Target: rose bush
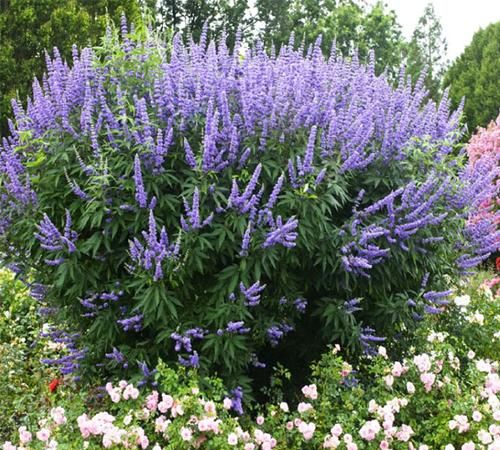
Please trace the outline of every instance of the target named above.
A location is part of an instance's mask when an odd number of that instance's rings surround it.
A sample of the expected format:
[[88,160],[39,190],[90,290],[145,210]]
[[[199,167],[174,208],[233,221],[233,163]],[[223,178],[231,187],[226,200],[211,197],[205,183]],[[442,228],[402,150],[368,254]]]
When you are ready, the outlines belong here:
[[500,299],[485,285],[479,290],[466,287],[456,287],[453,301],[459,308],[448,314],[467,318],[472,314],[482,314],[486,332],[475,340],[470,328],[455,336],[441,330],[444,317],[427,316],[417,336],[417,345],[398,361],[392,361],[384,347],[380,346],[375,356],[366,356],[354,366],[344,359],[335,346],[313,366],[311,379],[298,394],[287,402],[282,393],[280,399],[240,416],[234,415],[234,408],[240,409],[240,396],[226,391],[221,380],[201,378],[195,370],[182,368],[175,370],[161,363],[145,388],[139,391],[137,380],[109,382],[103,389],[103,400],[93,391],[76,393],[72,386],[62,386],[50,404],[40,411],[38,423],[26,420],[3,446],[4,450],[74,448],[191,449],[218,449],[269,450],[334,448],[354,450],[371,449],[480,449],[497,450],[500,445],[500,384],[498,360],[484,358],[481,353],[488,344],[498,347],[500,337],[498,331]]

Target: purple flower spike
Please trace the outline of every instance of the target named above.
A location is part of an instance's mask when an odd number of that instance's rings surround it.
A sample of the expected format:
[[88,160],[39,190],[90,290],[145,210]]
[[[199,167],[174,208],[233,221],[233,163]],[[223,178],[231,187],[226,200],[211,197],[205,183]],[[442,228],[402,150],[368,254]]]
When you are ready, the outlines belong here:
[[136,154],[134,162],[134,180],[136,189],[135,198],[137,202],[141,208],[147,208],[147,196],[143,182],[140,159]]
[[181,220],[182,229],[185,231],[201,229],[202,228],[209,225],[213,219],[214,215],[212,212],[202,223],[200,217],[200,197],[198,188],[196,187],[194,190],[192,199],[192,203],[191,207],[185,200],[184,205],[186,210],[187,220],[182,215]]
[[257,306],[260,302],[261,294],[264,289],[267,285],[260,285],[260,281],[254,282],[254,284],[247,288],[245,286],[241,281],[240,286],[240,291],[245,297],[246,301],[246,305],[252,307]]
[[266,248],[279,244],[287,248],[295,247],[296,243],[295,242],[298,235],[296,231],[298,224],[298,220],[293,217],[289,218],[286,223],[283,224],[281,216],[278,216],[275,224],[273,228],[270,232],[266,234],[266,238],[261,247]]

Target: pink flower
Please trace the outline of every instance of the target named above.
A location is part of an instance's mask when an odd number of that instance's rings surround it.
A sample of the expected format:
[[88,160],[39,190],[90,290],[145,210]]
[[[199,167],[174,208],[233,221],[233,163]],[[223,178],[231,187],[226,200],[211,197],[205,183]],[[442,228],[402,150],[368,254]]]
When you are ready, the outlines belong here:
[[159,433],[163,433],[168,427],[171,422],[169,421],[171,420],[166,420],[165,416],[159,416],[155,421],[155,431]]
[[25,426],[21,426],[18,430],[19,434],[19,439],[21,444],[25,444],[31,441],[32,439],[32,433],[28,431],[27,430]]
[[411,394],[415,393],[415,387],[413,383],[409,382],[408,381],[406,385],[407,391],[410,395]]
[[474,450],[475,448],[475,444],[472,442],[470,441],[462,445],[461,450]]
[[491,434],[484,430],[480,430],[478,433],[478,438],[481,443],[486,445],[492,443],[493,441]]
[[388,450],[389,448],[389,443],[385,440],[384,440],[380,442],[379,448],[382,450]]
[[285,426],[288,431],[291,431],[293,429],[294,425],[295,424],[291,421],[288,421]]
[[255,448],[255,444],[251,443],[246,443],[244,447],[244,450],[254,450]]
[[46,428],[41,428],[37,433],[36,431],[36,436],[40,441],[47,442],[50,437],[50,430]]
[[233,446],[238,444],[238,436],[233,432],[234,433],[229,433],[227,440],[228,444]]
[[59,425],[65,424],[67,420],[65,416],[65,412],[64,408],[60,407],[55,407],[57,408],[53,408],[50,412],[50,415],[56,424]]
[[405,442],[409,441],[409,440],[414,433],[413,429],[410,426],[403,424],[400,429],[400,430],[396,432],[396,438],[400,441]]
[[181,437],[184,441],[190,441],[192,438],[192,431],[191,429],[186,427],[182,427],[180,431]]
[[216,407],[214,402],[213,401],[209,401],[204,404],[204,411],[208,414],[212,414],[212,415],[216,413]]
[[264,418],[263,416],[259,416],[256,418],[256,422],[258,425],[262,425],[263,424],[265,419]]
[[357,450],[358,448],[357,444],[353,443],[355,442],[352,442],[348,443],[346,447],[347,449],[348,450]]
[[381,429],[381,426],[377,420],[372,420],[367,422],[363,425],[359,431],[360,436],[364,439],[368,441],[374,440],[377,434]]
[[428,372],[431,368],[431,361],[429,355],[425,354],[420,354],[422,355],[416,355],[413,360],[414,363],[417,367],[420,372]]
[[130,384],[126,386],[123,393],[123,398],[126,400],[130,399],[128,398],[134,399],[134,400],[138,398],[139,394],[139,391],[131,384]]
[[334,436],[326,436],[323,444],[323,448],[332,448],[336,449],[340,444],[338,437]]
[[387,375],[384,377],[384,381],[387,387],[392,387],[393,383],[394,383],[394,379],[393,375]]
[[435,374],[426,372],[425,372],[420,375],[420,379],[424,385],[425,390],[428,392],[431,390],[436,378]]
[[154,411],[156,410],[158,405],[159,395],[157,391],[153,391],[151,394],[146,397],[146,406],[150,411]]
[[391,371],[391,372],[394,377],[398,377],[402,375],[404,371],[404,369],[400,362],[395,362]]
[[184,415],[184,412],[182,404],[176,401],[174,401],[171,411],[172,417],[176,418],[175,417]]
[[485,384],[485,388],[488,393],[493,395],[497,394],[500,390],[500,378],[498,374],[499,373],[491,373],[487,376]]
[[142,449],[146,449],[147,448],[149,444],[149,440],[147,436],[145,435],[141,435],[138,439],[138,443]]
[[[458,415],[454,416],[454,424],[457,429],[459,433],[464,433],[468,431],[470,427],[467,416],[463,415]],[[451,428],[451,424],[449,429],[454,429],[452,428]]]
[[299,413],[303,413],[313,408],[311,404],[309,403],[304,402],[300,402],[297,409]]
[[166,413],[173,405],[174,404],[174,400],[172,396],[168,395],[162,394],[162,401],[158,403],[157,407],[160,412],[162,413]]
[[480,422],[482,418],[482,414],[478,411],[477,410],[472,413],[472,419],[476,422]]
[[10,442],[11,441],[6,441],[3,445],[3,450],[17,450],[17,447]]
[[228,410],[231,409],[232,405],[232,401],[231,399],[226,397],[223,401],[223,405],[224,409]]
[[313,400],[317,399],[318,395],[317,391],[317,387],[314,383],[310,385],[305,386],[302,388],[302,392],[306,398],[309,398]]
[[299,432],[302,433],[303,436],[305,440],[309,440],[312,439],[316,426],[315,424],[311,422],[311,423],[302,422],[298,427]]
[[343,430],[341,425],[339,424],[335,424],[331,429],[330,431],[332,435],[338,437],[342,434]]
[[295,418],[293,422],[294,426],[298,427],[303,421],[299,418]]
[[289,412],[289,407],[287,403],[285,402],[281,402],[279,406],[281,410],[285,412]]

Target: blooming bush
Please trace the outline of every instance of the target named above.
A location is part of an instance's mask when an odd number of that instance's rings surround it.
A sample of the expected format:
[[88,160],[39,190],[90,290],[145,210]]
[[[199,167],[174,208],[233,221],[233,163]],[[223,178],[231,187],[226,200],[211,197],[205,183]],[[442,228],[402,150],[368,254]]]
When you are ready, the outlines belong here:
[[347,59],[333,51],[327,59],[321,54],[319,42],[305,53],[291,42],[276,55],[266,55],[261,45],[241,56],[238,40],[233,51],[227,49],[224,41],[207,43],[206,37],[185,47],[178,36],[166,44],[151,36],[133,37],[124,24],[121,41],[110,31],[99,48],[75,50],[71,64],[63,62],[55,49],[46,78],[35,84],[26,111],[14,100],[15,121],[0,150],[0,242],[4,255],[37,278],[36,294],[86,336],[70,345],[71,356],[53,361],[66,374],[78,369],[84,357],[88,368],[95,363],[123,371],[141,368],[146,378],[158,358],[221,373],[233,387],[249,385],[248,370],[280,362],[301,368],[330,343],[338,342],[349,351],[370,353],[383,339],[409,335],[424,313],[442,313],[448,300],[444,276],[477,265],[494,249],[496,238],[487,223],[465,234],[464,219],[470,208],[490,195],[497,167],[486,163],[465,169],[451,154],[458,136],[459,111],[450,114],[446,94],[439,105],[427,100],[422,78],[414,88],[403,70],[396,89],[382,76],[375,76],[372,57],[366,67],[354,55]]
[[[372,449],[430,449],[439,448],[468,450],[477,449],[496,450],[500,445],[500,384],[498,361],[483,358],[480,353],[486,341],[472,341],[473,347],[468,347],[468,339],[435,330],[441,320],[429,315],[418,333],[418,343],[399,361],[389,360],[385,347],[379,346],[376,356],[367,356],[354,367],[340,355],[338,346],[334,347],[313,366],[312,379],[292,401],[271,403],[250,414],[235,416],[233,410],[241,408],[238,392],[227,394],[221,380],[202,378],[192,369],[171,369],[161,362],[150,381],[157,384],[140,391],[134,381],[108,382],[104,389],[104,399],[99,403],[89,404],[92,395],[78,394],[63,387],[35,426],[22,425],[3,446],[4,450],[72,448],[187,449],[193,448],[227,450],[235,448],[247,450],[336,448],[353,450]],[[467,306],[464,292],[458,292],[455,301],[461,307],[474,308],[476,313],[489,317],[488,311],[494,311],[491,320],[498,322],[500,301],[487,288],[473,294]],[[498,347],[498,328],[488,327],[490,343]],[[449,314],[463,314],[456,309]]]
[[[467,154],[471,165],[482,164],[484,160],[490,160],[498,165],[500,161],[500,115],[496,121],[492,121],[486,129],[480,128],[476,134],[472,136],[467,146]],[[492,193],[491,197],[484,199],[470,218],[470,222],[474,224],[487,221],[493,223],[498,231],[500,223],[500,197],[499,192],[500,180],[498,177],[492,181],[496,188]],[[497,251],[500,246],[500,237],[497,237]]]

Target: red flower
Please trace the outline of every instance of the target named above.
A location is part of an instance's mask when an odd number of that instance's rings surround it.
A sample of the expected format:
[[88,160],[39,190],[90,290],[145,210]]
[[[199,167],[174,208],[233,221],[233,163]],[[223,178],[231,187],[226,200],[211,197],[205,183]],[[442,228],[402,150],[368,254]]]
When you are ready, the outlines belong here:
[[500,257],[497,257],[496,260],[496,270],[500,272]]
[[58,379],[55,379],[51,381],[48,386],[50,391],[51,392],[55,392],[57,388],[61,383],[62,382]]

